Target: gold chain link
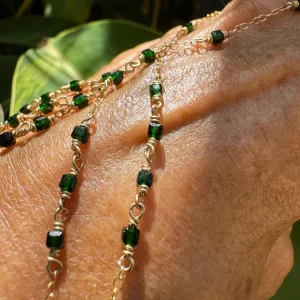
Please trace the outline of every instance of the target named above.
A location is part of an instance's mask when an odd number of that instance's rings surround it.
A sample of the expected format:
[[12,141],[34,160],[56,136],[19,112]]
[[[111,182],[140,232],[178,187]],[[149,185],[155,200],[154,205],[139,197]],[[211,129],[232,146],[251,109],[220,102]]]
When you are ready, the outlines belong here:
[[267,14],[262,14],[256,17],[250,22],[246,23],[242,23],[236,26],[235,27],[233,30],[228,32],[228,37],[230,37],[234,34],[243,30],[247,30],[250,26],[265,22],[271,17],[275,16],[285,11],[299,7],[299,2],[297,1],[291,1],[293,2],[289,2],[282,6],[271,11],[271,13]]
[[124,270],[121,269],[117,277],[114,279],[113,284],[113,292],[111,297],[110,300],[116,300],[119,292],[121,291],[124,285],[125,279],[125,274]]

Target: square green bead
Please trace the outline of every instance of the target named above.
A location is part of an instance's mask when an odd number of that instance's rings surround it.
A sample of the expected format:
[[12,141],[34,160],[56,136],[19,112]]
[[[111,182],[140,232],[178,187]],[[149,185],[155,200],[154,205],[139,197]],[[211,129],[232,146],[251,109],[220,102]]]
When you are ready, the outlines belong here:
[[101,80],[104,81],[113,75],[109,72],[107,72],[103,74],[102,73]]
[[39,97],[41,98],[41,102],[50,102],[51,101],[50,94],[49,92],[43,94]]
[[81,93],[79,94],[74,96],[73,99],[74,105],[80,109],[86,107],[88,104],[88,100],[87,96]]
[[8,121],[8,124],[13,128],[15,128],[19,125],[18,114],[13,114],[15,115],[10,116],[7,121]]
[[129,224],[128,226],[123,228],[122,231],[122,240],[124,244],[130,246],[134,248],[138,245],[140,233],[140,230],[133,224]]
[[54,230],[49,232],[48,232],[46,240],[46,246],[51,249],[54,250],[62,249],[64,246],[64,233],[60,231],[56,230]]
[[190,33],[194,31],[194,26],[192,22],[189,22],[182,25],[182,26],[186,28],[187,28],[189,34]]
[[114,83],[116,86],[122,83],[124,77],[123,75],[123,71],[118,70],[114,72],[111,74],[112,80],[113,78]]
[[151,97],[157,95],[162,94],[163,91],[162,86],[160,83],[154,83],[152,84],[151,84],[149,88],[150,92],[150,95]]
[[80,81],[78,80],[74,80],[70,82],[69,87],[70,85],[70,90],[73,91],[80,91],[82,90],[80,85]]
[[24,104],[20,109],[20,113],[27,114],[31,113],[31,111],[28,107],[28,104]]
[[47,116],[41,115],[43,116],[39,116],[35,118],[34,119],[34,123],[36,127],[37,131],[41,131],[49,128],[51,123],[49,118],[45,117]]
[[220,30],[215,30],[217,31],[213,31],[211,34],[212,38],[212,42],[214,45],[218,44],[222,44],[225,38],[225,37],[224,33]]
[[0,147],[3,147],[8,148],[14,145],[15,145],[16,141],[15,138],[11,132],[5,132],[1,134],[0,135]]
[[77,184],[77,176],[73,174],[64,174],[61,179],[59,185],[61,191],[66,192],[72,193],[74,191]]
[[153,138],[157,140],[160,140],[162,136],[163,132],[163,127],[160,123],[156,123],[152,122],[149,125],[148,132],[148,136],[149,138]]
[[156,56],[154,51],[150,49],[146,49],[141,52],[144,57],[145,62],[147,63],[151,63],[155,61]]
[[153,173],[152,175],[151,171],[146,170],[142,170],[138,172],[137,183],[138,186],[143,185],[147,185],[145,186],[151,187],[153,182]]
[[73,139],[75,139],[79,141],[83,144],[87,143],[88,140],[90,135],[88,127],[84,125],[80,125],[75,127],[71,135]]
[[53,105],[51,101],[42,101],[39,106],[39,109],[42,113],[47,114],[53,111]]

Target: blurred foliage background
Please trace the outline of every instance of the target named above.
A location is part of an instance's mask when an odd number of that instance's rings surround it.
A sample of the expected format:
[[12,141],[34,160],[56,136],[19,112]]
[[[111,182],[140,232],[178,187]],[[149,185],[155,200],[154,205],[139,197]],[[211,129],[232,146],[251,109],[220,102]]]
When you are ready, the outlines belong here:
[[[183,23],[203,16],[215,10],[220,10],[227,4],[228,0],[129,0],[125,1],[113,0],[0,0],[0,78],[1,86],[0,101],[6,118],[11,114],[17,112],[21,105],[29,102],[37,96],[45,92],[53,90],[73,79],[84,79],[92,75],[101,67],[105,65],[118,53],[145,41],[157,38],[170,28]],[[300,223],[296,223],[292,235],[295,251],[295,266],[276,295],[272,300],[293,300],[300,299],[300,290],[298,282],[300,278]]]

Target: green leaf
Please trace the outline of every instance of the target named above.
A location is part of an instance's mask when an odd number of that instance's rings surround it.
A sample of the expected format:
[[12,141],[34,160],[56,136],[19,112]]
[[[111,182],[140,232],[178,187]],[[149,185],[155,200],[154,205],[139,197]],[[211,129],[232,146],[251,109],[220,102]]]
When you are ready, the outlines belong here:
[[83,23],[87,21],[89,17],[93,1],[94,0],[45,0],[45,17],[54,17],[63,20],[67,20],[72,21],[76,23]]
[[29,102],[38,96],[45,92],[54,90],[74,79],[86,79],[94,74],[103,66],[110,62],[112,58],[121,52],[145,41],[158,38],[160,34],[143,26],[127,21],[120,21],[103,20],[82,25],[60,33],[57,37],[49,39],[46,45],[39,49],[30,49],[19,60],[16,68],[13,81],[11,106],[10,110],[11,114],[17,112],[22,105]]
[[13,75],[19,56],[9,55],[0,55],[0,71],[1,69],[0,76],[1,87],[0,100],[0,104],[2,105],[4,112],[5,115],[8,116],[9,109],[10,103],[10,99],[12,80]]
[[[55,35],[63,30],[74,26],[74,23],[69,21],[63,21],[55,19],[46,19],[40,16],[28,16],[24,17],[19,18],[13,17],[0,20],[0,53],[5,53],[12,54],[13,50],[17,51],[13,53],[21,54],[29,48],[33,47],[37,47],[43,38],[47,38]],[[20,49],[23,51],[20,53]]]

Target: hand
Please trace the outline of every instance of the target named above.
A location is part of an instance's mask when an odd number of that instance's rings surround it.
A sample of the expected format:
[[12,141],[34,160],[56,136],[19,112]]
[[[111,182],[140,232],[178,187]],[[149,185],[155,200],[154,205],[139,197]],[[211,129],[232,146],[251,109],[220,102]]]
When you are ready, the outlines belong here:
[[[291,268],[293,261],[293,252],[289,236],[290,227],[300,216],[298,196],[300,192],[299,177],[300,142],[299,127],[299,64],[300,44],[298,36],[300,11],[289,11],[235,36],[227,43],[203,54],[175,55],[164,65],[165,87],[163,115],[164,137],[159,146],[154,166],[155,182],[146,202],[146,212],[140,226],[141,236],[135,255],[136,266],[126,279],[121,299],[140,300],[146,299],[259,300],[269,299],[276,291]],[[150,112],[148,87],[153,77],[153,66],[145,69],[129,83],[110,96],[98,112],[96,129],[88,145],[83,149],[85,166],[74,196],[66,205],[70,209],[71,217],[66,227],[66,246],[61,257],[65,266],[59,278],[59,299],[108,299],[111,294],[112,281],[118,273],[117,259],[122,255],[120,235],[122,227],[128,225],[128,212],[136,190],[136,176],[143,159],[142,146],[145,142]],[[1,179],[0,184],[0,241],[2,249],[0,261],[0,299],[44,299],[49,280],[45,270],[48,251],[44,243],[47,231],[51,230],[53,217],[59,198],[58,184],[61,176],[69,171],[72,156],[70,135],[72,128],[84,118],[88,108],[65,119],[38,137],[34,137],[25,145],[17,146],[0,160]],[[204,24],[202,28],[189,35],[188,40],[216,29],[230,30],[236,25],[284,4],[285,0],[251,1],[236,0],[231,3],[220,16]],[[106,70],[111,70],[138,54],[144,45],[120,55]],[[168,33],[160,43],[172,33]]]

